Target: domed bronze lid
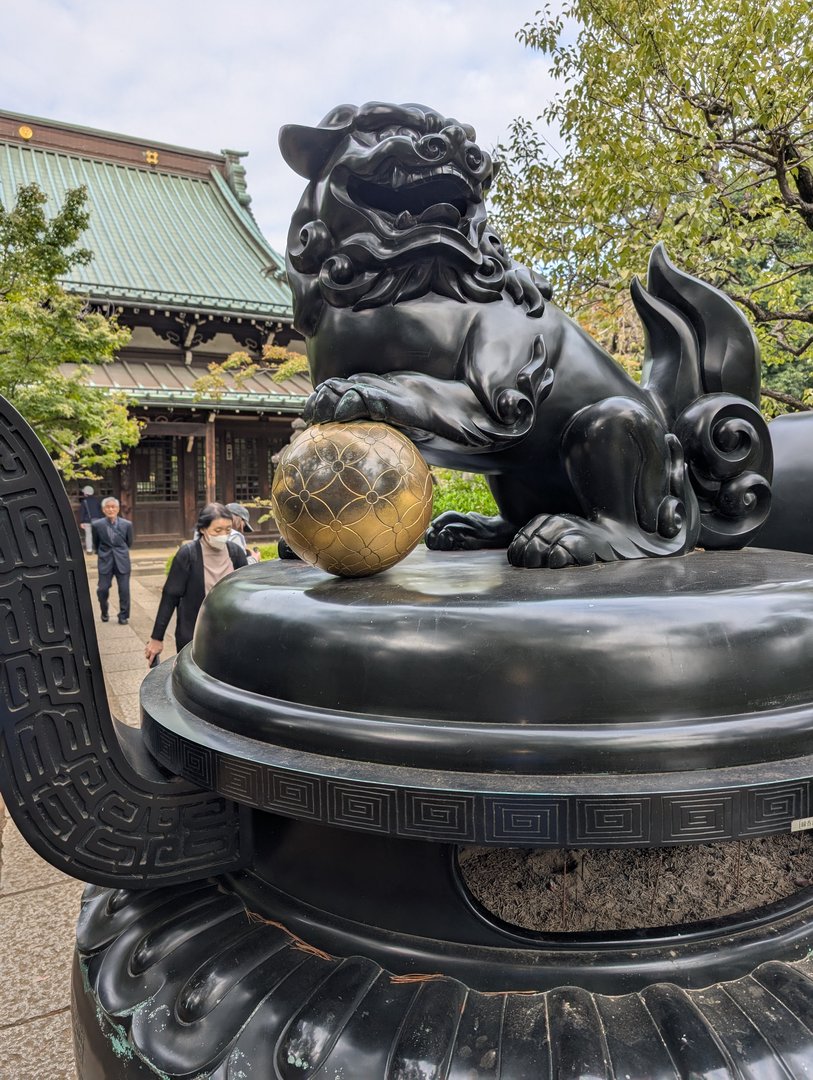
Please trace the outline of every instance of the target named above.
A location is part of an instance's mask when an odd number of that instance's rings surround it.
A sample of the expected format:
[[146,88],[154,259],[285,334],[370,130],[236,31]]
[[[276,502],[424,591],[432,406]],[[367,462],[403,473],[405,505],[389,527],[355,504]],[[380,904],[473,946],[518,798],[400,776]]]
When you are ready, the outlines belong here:
[[275,746],[360,762],[467,773],[529,775],[660,773],[771,762],[813,753],[813,556],[757,550],[694,554],[680,558],[609,564],[559,571],[526,571],[510,567],[503,552],[433,553],[420,549],[399,565],[374,579],[338,580],[298,562],[272,562],[245,569],[217,585],[202,608],[192,648],[182,653],[174,669],[173,694],[182,707],[212,725]]

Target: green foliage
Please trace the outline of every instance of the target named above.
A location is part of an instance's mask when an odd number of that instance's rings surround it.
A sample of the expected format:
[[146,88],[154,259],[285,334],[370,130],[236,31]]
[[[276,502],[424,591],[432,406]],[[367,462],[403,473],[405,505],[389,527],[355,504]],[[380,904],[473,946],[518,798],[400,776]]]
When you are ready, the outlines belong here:
[[513,127],[495,197],[504,238],[523,261],[540,266],[553,280],[557,302],[588,318],[609,348],[632,274],[645,272],[648,250],[661,239],[677,264],[722,288],[745,309],[755,324],[766,362],[766,384],[781,383],[780,370],[797,372],[791,380],[799,396],[813,401],[810,362],[813,350],[813,18],[807,0],[689,0],[671,4],[656,0],[567,0],[562,18],[546,7],[517,34],[524,44],[549,56],[561,90],[539,118],[560,132],[560,145],[553,149],[535,123],[520,117]]
[[273,374],[273,378],[275,382],[282,383],[298,374],[303,374],[309,376],[309,367],[307,358],[304,354],[293,352],[289,350],[281,350],[286,354],[277,361],[278,365]]
[[432,472],[435,482],[433,501],[433,517],[447,510],[456,510],[460,512],[474,511],[487,515],[496,515],[498,510],[484,476],[476,474],[463,473],[447,469],[432,468]]
[[9,209],[0,204],[0,297],[23,293],[31,283],[52,282],[63,276],[74,266],[89,264],[93,255],[88,249],[76,246],[79,236],[88,227],[89,215],[86,209],[86,191],[82,188],[69,191],[59,212],[49,221],[44,213],[48,198],[36,184],[19,187],[15,205]]
[[270,373],[275,382],[281,383],[298,374],[308,374],[308,362],[305,356],[281,346],[265,345],[262,351],[262,359],[258,361],[245,352],[233,352],[225,361],[209,363],[207,374],[200,376],[195,382],[196,397],[200,400],[205,397],[219,398],[229,387],[231,383],[240,388],[246,380],[258,374]]
[[32,425],[65,479],[93,476],[118,463],[125,448],[138,442],[138,424],[128,416],[124,401],[84,384],[87,365],[108,361],[129,341],[129,332],[99,314],[91,312],[81,297],[66,294],[57,281],[74,266],[88,263],[92,253],[76,244],[88,221],[84,188],[67,193],[63,206],[49,220],[46,216],[47,197],[35,184],[19,188],[15,205],[9,209],[0,205],[0,393],[7,397]]

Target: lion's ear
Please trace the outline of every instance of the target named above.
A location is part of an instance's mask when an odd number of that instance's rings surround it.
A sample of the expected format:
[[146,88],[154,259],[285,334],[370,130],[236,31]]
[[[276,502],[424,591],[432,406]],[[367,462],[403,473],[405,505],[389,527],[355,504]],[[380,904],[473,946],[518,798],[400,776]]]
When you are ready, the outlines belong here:
[[279,144],[282,155],[287,164],[297,173],[307,179],[314,179],[320,174],[331,155],[349,131],[352,125],[348,124],[335,127],[311,127],[291,124],[282,127],[279,134]]

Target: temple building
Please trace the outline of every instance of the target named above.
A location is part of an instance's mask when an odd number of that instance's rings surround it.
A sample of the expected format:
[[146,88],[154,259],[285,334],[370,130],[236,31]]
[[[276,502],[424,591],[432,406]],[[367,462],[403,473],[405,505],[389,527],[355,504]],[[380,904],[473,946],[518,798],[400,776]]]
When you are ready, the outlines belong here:
[[[311,389],[306,376],[296,376],[281,385],[263,373],[216,396],[200,399],[194,385],[211,363],[241,349],[256,357],[266,342],[305,351],[292,326],[291,294],[285,278],[284,259],[267,243],[251,213],[241,152],[226,150],[216,154],[0,111],[0,202],[12,206],[19,186],[36,181],[56,207],[70,188],[87,188],[91,222],[81,242],[95,253],[90,265],[74,268],[63,286],[88,298],[90,304],[132,330],[132,340],[113,363],[89,367],[88,383],[122,393],[143,425],[141,439],[125,463],[93,483],[102,495],[113,494],[121,500],[124,515],[133,521],[139,541],[173,542],[190,536],[198,506],[213,499],[249,503],[268,498],[275,455],[290,438],[292,421],[298,416]],[[70,487],[77,497],[81,482]]]

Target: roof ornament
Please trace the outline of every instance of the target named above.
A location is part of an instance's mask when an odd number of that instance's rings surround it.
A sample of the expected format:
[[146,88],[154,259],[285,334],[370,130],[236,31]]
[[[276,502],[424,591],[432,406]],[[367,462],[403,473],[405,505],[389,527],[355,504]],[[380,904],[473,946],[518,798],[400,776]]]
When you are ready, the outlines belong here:
[[248,156],[248,152],[225,149],[221,149],[221,153],[226,160],[226,179],[241,206],[248,208],[252,200],[247,191],[247,186],[245,178],[246,174],[245,168],[241,163],[241,159]]
[[284,268],[276,264],[270,264],[262,269],[262,275],[282,283],[287,283],[287,273]]

